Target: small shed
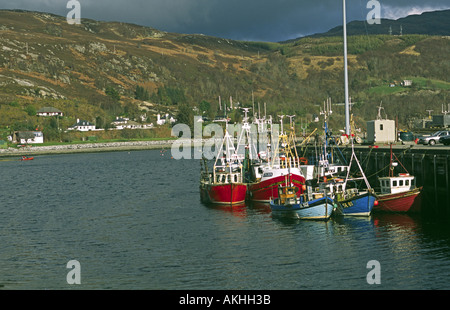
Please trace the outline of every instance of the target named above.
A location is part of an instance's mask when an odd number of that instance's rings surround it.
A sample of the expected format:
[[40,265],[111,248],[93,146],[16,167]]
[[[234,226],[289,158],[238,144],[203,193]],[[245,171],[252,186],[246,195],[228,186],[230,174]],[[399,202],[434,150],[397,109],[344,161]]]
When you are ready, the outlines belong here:
[[367,138],[369,143],[391,143],[396,142],[396,125],[394,120],[387,120],[377,119],[379,120],[367,121]]
[[408,87],[412,86],[412,80],[403,80],[402,84],[404,87]]

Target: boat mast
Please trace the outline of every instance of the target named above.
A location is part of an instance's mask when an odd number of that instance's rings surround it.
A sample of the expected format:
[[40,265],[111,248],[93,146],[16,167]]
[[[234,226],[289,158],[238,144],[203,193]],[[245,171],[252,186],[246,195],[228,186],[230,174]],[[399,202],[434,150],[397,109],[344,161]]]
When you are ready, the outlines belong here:
[[394,168],[393,163],[393,157],[392,146],[392,142],[390,145],[390,163],[389,176],[392,177],[394,176],[393,172]]
[[343,0],[343,26],[344,48],[344,64],[345,86],[345,111],[346,125],[345,130],[347,135],[350,135],[351,132],[350,127],[350,117],[349,98],[348,77],[348,68],[347,47],[347,36],[346,15],[346,2],[347,1]]

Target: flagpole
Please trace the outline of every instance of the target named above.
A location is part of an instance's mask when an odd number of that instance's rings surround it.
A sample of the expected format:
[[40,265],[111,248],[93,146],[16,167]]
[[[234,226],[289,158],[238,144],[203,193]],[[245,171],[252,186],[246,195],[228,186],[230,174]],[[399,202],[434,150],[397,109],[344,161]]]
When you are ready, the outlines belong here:
[[346,125],[345,130],[347,135],[350,135],[350,117],[349,98],[348,77],[348,68],[347,47],[347,33],[346,12],[346,2],[347,1],[343,0],[343,26],[344,48],[344,64],[345,86],[345,113]]

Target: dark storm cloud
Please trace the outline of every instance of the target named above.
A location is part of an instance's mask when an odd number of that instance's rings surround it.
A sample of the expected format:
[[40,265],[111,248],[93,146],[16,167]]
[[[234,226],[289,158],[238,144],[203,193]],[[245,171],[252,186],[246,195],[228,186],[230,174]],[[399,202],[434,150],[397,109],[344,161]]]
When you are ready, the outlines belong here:
[[[183,33],[199,33],[232,39],[270,41],[279,41],[319,32],[324,32],[342,23],[342,1],[338,0],[227,0],[111,0],[79,0],[82,10],[81,17],[105,21],[117,21],[128,22],[153,27],[165,31]],[[419,14],[423,12],[450,8],[449,0],[433,0],[429,1],[413,0],[379,0],[382,7],[382,17],[395,19],[412,14]],[[66,6],[68,0],[0,0],[0,8],[33,10],[53,13],[64,16],[69,12]],[[368,13],[367,4],[369,0],[347,0],[347,9],[348,21],[355,20],[365,20]]]

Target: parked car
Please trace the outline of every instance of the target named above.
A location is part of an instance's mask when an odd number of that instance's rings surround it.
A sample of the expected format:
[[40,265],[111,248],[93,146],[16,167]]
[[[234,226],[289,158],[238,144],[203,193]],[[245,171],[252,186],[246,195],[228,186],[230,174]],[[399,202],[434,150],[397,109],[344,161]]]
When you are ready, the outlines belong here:
[[427,145],[425,144],[434,145],[439,142],[440,142],[440,138],[450,135],[450,131],[438,131],[429,136],[424,136],[420,138],[419,137],[418,144],[422,144]]
[[439,139],[439,142],[445,145],[450,145],[450,135],[446,135],[448,136],[444,136]]

